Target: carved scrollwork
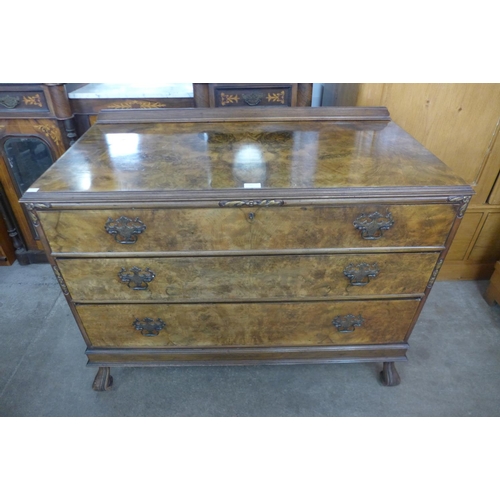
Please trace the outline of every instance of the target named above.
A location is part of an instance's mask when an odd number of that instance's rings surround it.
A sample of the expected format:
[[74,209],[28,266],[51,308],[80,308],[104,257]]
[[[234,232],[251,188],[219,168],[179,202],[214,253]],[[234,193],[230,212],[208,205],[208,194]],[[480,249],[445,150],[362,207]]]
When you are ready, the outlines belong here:
[[471,196],[453,196],[455,197],[450,197],[449,196],[448,201],[454,203],[460,203],[460,204],[457,215],[458,218],[463,218],[469,203],[471,199]]
[[69,295],[69,292],[66,284],[57,265],[52,265],[53,269],[60,286],[62,290],[64,295]]
[[139,218],[131,219],[125,216],[121,216],[115,221],[110,217],[105,224],[104,228],[109,235],[114,235],[115,241],[121,244],[132,244],[136,243],[139,234],[143,233],[146,229],[146,226]]
[[350,285],[355,286],[364,286],[370,282],[370,278],[375,278],[379,274],[380,270],[376,263],[370,264],[366,263],[354,264],[350,263],[344,270],[344,274],[350,281]]
[[119,279],[122,283],[126,283],[128,287],[134,290],[148,290],[148,283],[154,280],[156,274],[148,268],[143,272],[139,267],[133,266],[128,273],[125,268],[121,268],[121,270],[118,274]]
[[162,329],[166,326],[165,322],[159,318],[155,320],[151,318],[147,317],[140,321],[137,317],[133,323],[135,329],[141,332],[141,334],[148,337],[157,336]]
[[38,227],[40,223],[36,212],[37,209],[43,209],[50,208],[52,204],[46,203],[26,203],[26,208],[30,217],[32,223],[34,227]]
[[349,314],[344,316],[337,316],[333,319],[332,323],[337,329],[341,333],[351,333],[355,331],[355,327],[359,327],[363,325],[364,321],[361,315],[356,316],[352,314]]
[[444,262],[444,259],[439,259],[434,269],[427,285],[427,288],[432,288],[433,285]]
[[285,202],[282,200],[237,200],[233,201],[220,201],[218,206],[227,208],[234,207],[259,207],[266,206],[264,207],[277,206],[283,206]]
[[393,227],[394,221],[392,214],[388,210],[385,216],[377,212],[368,215],[362,214],[352,222],[355,228],[361,231],[361,235],[363,239],[372,240],[380,239],[385,231]]

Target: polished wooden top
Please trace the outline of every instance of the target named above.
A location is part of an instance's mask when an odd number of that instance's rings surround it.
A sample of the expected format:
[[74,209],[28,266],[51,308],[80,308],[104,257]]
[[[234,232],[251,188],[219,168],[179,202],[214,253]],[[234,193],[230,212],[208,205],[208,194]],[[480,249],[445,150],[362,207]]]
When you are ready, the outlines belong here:
[[157,199],[169,199],[182,193],[189,199],[217,196],[261,197],[280,193],[320,195],[344,195],[347,189],[392,195],[401,190],[415,194],[444,193],[443,187],[453,194],[471,194],[472,190],[441,161],[381,112],[353,108],[352,117],[330,107],[330,117],[324,108],[296,108],[292,110],[266,111],[260,119],[257,111],[244,111],[219,109],[202,112],[196,109],[176,110],[154,110],[120,113],[108,112],[33,185],[22,201],[57,200],[60,194],[65,199],[98,199],[144,200],[148,193],[154,193]]

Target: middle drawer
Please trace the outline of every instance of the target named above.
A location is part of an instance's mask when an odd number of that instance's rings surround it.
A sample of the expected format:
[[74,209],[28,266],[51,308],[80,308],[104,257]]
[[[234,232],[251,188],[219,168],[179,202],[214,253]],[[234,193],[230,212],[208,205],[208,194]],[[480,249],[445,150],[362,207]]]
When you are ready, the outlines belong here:
[[423,294],[437,260],[438,253],[383,253],[377,254],[354,254],[210,257],[75,259],[58,259],[58,266],[74,301],[156,301],[171,302],[236,301],[240,300],[314,298],[399,294]]

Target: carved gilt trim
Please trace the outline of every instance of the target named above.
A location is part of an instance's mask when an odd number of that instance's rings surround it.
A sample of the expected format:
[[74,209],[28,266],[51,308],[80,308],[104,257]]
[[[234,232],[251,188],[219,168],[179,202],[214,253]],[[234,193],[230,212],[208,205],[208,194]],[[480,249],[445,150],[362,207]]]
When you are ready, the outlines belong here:
[[28,211],[29,215],[34,227],[38,227],[40,223],[39,224],[39,219],[36,213],[37,208],[38,209],[42,209],[51,208],[51,204],[49,203],[28,203],[26,204],[26,208]]
[[111,104],[105,108],[108,109],[127,109],[135,107],[144,108],[142,109],[151,108],[167,108],[166,104],[158,102],[145,101],[141,100],[127,100],[120,102]]
[[36,124],[38,125],[34,125],[35,129],[43,134],[54,142],[58,147],[62,147],[62,142],[60,138],[60,130],[53,125]]
[[432,287],[434,283],[443,264],[444,260],[445,259],[439,259],[433,271],[428,283],[427,288],[432,288]]
[[39,94],[36,94],[32,96],[23,96],[23,101],[25,105],[30,106],[34,106],[43,107]]
[[218,206],[227,208],[236,207],[245,207],[243,206],[251,207],[258,206],[256,207],[263,206],[267,206],[265,207],[274,206],[283,206],[285,202],[282,200],[236,200],[234,201],[220,201]]
[[69,295],[69,292],[63,277],[57,265],[53,265],[52,267],[64,295]]
[[458,210],[457,217],[461,219],[464,215],[467,209],[469,203],[471,199],[471,196],[453,196],[448,198],[448,201],[454,203],[459,203],[461,204]]

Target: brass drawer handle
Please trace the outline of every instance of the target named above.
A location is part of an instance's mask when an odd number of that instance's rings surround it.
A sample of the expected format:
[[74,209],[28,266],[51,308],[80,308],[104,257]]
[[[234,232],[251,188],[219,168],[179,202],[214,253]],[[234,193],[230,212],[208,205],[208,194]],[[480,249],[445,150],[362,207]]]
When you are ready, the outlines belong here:
[[349,314],[344,316],[337,316],[333,319],[332,323],[337,329],[341,333],[351,333],[355,331],[355,327],[359,327],[363,325],[364,321],[361,315],[355,316],[353,314]]
[[19,103],[21,98],[8,95],[4,97],[0,97],[0,104],[9,109],[14,109]]
[[243,100],[247,105],[251,106],[255,106],[259,104],[262,100],[264,96],[262,93],[254,92],[248,94],[246,93],[242,93],[241,95]]
[[126,283],[128,287],[134,290],[148,290],[148,283],[154,280],[156,274],[148,268],[143,272],[141,273],[142,269],[134,266],[127,272],[125,268],[121,268],[120,272],[118,274],[119,279],[122,283]]
[[356,265],[351,263],[345,268],[343,272],[345,276],[349,279],[350,285],[355,286],[365,286],[370,282],[370,278],[374,278],[378,275],[380,271],[378,266],[375,262],[374,264],[362,263]]
[[362,238],[368,240],[373,240],[380,239],[385,231],[391,228],[394,224],[394,220],[391,213],[388,210],[385,216],[377,212],[375,212],[369,215],[362,214],[354,220],[353,224],[355,228],[361,231]]
[[121,216],[115,221],[111,218],[108,219],[105,225],[105,229],[107,233],[114,236],[115,241],[121,244],[134,244],[138,239],[137,235],[142,233],[146,230],[146,226],[138,217],[133,220],[125,216]]
[[151,318],[147,317],[142,320],[136,318],[133,324],[136,330],[141,331],[143,336],[150,337],[157,336],[162,329],[166,326],[165,322],[159,318],[156,321]]

